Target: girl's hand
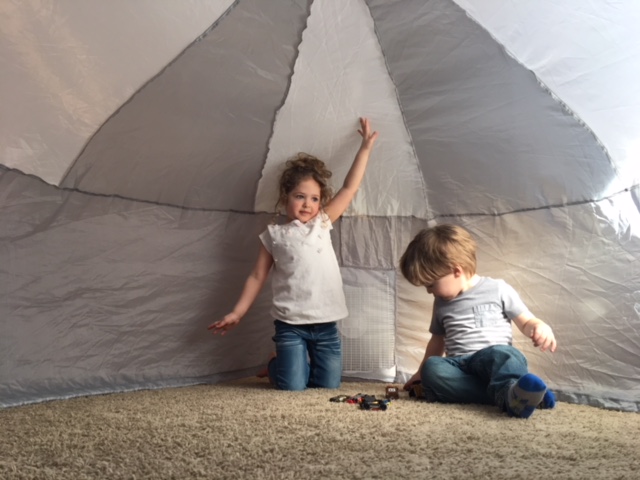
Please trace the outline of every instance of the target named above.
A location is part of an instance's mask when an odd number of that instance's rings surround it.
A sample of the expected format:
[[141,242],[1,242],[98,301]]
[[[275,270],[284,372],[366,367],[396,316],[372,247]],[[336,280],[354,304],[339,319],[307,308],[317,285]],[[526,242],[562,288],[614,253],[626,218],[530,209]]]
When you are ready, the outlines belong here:
[[368,119],[364,117],[360,117],[360,125],[361,127],[358,131],[362,138],[361,149],[366,149],[368,150],[372,148],[378,136],[378,131],[371,132],[370,124]]
[[214,335],[219,333],[222,336],[226,334],[228,330],[232,329],[234,327],[238,324],[240,320],[240,316],[233,312],[227,314],[223,319],[208,326],[208,330],[211,330]]

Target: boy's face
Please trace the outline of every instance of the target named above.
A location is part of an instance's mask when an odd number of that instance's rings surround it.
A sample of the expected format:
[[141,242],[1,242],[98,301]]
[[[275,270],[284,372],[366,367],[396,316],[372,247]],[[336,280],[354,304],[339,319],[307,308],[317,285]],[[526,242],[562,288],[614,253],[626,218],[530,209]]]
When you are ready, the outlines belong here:
[[447,301],[452,300],[464,291],[470,286],[470,280],[460,267],[455,267],[451,273],[440,278],[431,284],[426,286],[427,292],[437,297]]

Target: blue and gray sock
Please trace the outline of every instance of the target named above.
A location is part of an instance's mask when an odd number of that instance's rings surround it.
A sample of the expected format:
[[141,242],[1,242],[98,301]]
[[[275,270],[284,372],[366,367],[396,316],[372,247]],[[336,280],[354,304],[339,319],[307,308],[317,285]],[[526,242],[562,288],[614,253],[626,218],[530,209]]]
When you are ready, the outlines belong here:
[[515,383],[510,388],[507,395],[507,411],[510,416],[522,418],[527,418],[531,416],[539,404],[544,401],[545,395],[547,388],[544,382],[537,376],[529,373],[523,376]]
[[556,403],[556,397],[554,393],[550,390],[546,390],[543,399],[537,407],[537,408],[542,409],[552,409],[555,407]]

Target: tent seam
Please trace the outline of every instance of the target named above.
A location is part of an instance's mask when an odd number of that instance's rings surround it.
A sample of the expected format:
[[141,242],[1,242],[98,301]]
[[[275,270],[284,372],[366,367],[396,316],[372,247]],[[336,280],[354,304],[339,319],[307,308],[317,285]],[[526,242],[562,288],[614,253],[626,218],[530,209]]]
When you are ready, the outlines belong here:
[[300,47],[302,44],[304,32],[308,29],[308,20],[311,14],[311,5],[315,2],[312,0],[307,0],[307,16],[299,35],[299,40],[296,47],[296,54],[292,61],[292,63],[288,83],[283,95],[281,103],[275,110],[275,114],[272,122],[271,123],[271,133],[267,141],[266,150],[263,160],[262,167],[260,171],[260,177],[257,179],[252,202],[255,210],[258,196],[258,185],[262,178],[264,178],[264,173],[269,155],[270,151],[270,146],[275,130],[275,126],[281,111],[285,104],[289,94],[295,73],[297,61],[300,55]]
[[515,62],[531,73],[540,87],[545,92],[569,115],[586,131],[592,136],[596,143],[601,149],[610,166],[618,179],[622,179],[620,173],[607,148],[598,136],[575,111],[552,90],[536,73],[536,72],[527,66],[522,62],[496,37],[481,23],[466,10],[454,1],[452,2],[464,12],[466,16],[494,40],[495,44],[500,46],[507,55]]
[[228,8],[228,9],[219,16],[216,21],[190,43],[170,61],[148,80],[144,83],[125,101],[109,116],[105,120],[87,140],[76,157],[66,170],[59,181],[59,185],[65,183],[69,175],[92,141],[112,119],[116,116],[144,89],[153,82],[175,63],[194,45],[202,40],[226,18],[232,10],[234,10],[239,2],[239,0],[235,0]]
[[[426,217],[419,217],[415,215],[343,215],[343,217],[352,218],[360,217],[371,218],[412,218],[430,221],[442,218],[487,217],[499,217],[523,212],[547,210],[599,203],[636,190],[640,193],[640,182],[624,189],[596,199],[579,200],[568,202],[496,212],[473,212],[438,214]],[[118,194],[107,194],[82,190],[76,187],[62,187],[50,184],[41,178],[33,174],[23,172],[18,169],[0,164],[0,171],[14,172],[20,175],[32,178],[47,186],[63,192],[71,192],[89,196],[107,198],[114,198],[128,201],[178,209],[184,211],[195,211],[259,215],[272,213],[268,212],[248,211],[243,210],[186,206],[125,196]]]
[[374,17],[371,13],[371,9],[367,1],[363,0],[364,3],[369,13],[373,26],[374,33],[376,37],[382,58],[390,81],[393,86],[397,103],[406,132],[409,137],[411,149],[413,153],[413,161],[421,179],[423,198],[428,213],[432,211],[429,203],[427,194],[428,190],[424,173],[418,160],[418,156],[410,129],[408,125],[404,109],[400,97],[397,86],[393,78],[380,38]]

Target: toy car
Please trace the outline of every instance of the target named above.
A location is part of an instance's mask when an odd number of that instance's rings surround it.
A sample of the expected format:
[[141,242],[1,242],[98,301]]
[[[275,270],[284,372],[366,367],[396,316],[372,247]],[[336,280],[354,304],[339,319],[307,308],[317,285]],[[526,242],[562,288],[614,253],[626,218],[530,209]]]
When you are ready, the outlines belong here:
[[398,387],[394,386],[387,386],[385,392],[385,398],[390,400],[393,399],[399,399],[399,391]]
[[367,401],[363,401],[360,405],[361,409],[368,410],[377,410],[384,411],[388,409],[389,400],[385,399],[379,399],[381,400],[375,399]]
[[348,395],[337,395],[339,396],[335,396],[329,399],[329,401],[334,402],[344,402],[350,398]]
[[409,396],[412,398],[420,399],[425,397],[424,396],[423,391],[421,383],[417,382],[411,386],[411,388],[409,392]]
[[359,393],[355,395],[347,398],[346,402],[350,404],[360,404],[362,401],[367,395],[360,393]]

